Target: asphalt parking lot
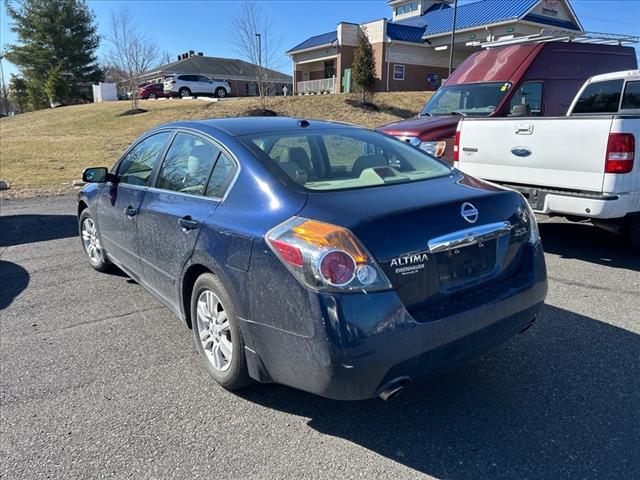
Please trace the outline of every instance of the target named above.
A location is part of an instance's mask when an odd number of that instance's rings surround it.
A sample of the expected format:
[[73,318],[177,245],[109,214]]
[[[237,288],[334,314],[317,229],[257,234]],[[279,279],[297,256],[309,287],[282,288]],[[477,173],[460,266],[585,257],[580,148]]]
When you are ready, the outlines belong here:
[[433,381],[412,387],[390,404],[377,400],[353,403],[335,402],[276,385],[259,385],[233,395],[216,386],[200,365],[190,332],[164,307],[125,275],[95,273],[85,260],[77,238],[74,195],[26,200],[4,200],[0,208],[0,476],[4,478],[231,478],[246,479],[311,478],[412,479],[419,478],[480,479],[640,478],[640,258],[615,236],[586,225],[551,222],[540,224],[550,277],[549,299],[539,322],[526,333]]

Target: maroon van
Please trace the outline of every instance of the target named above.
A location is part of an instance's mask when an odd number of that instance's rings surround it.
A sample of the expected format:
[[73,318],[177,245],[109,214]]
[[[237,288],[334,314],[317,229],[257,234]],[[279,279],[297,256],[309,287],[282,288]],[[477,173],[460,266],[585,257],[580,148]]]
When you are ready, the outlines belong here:
[[434,155],[452,163],[454,137],[459,118],[465,116],[490,116],[495,117],[518,116],[555,116],[564,115],[582,84],[593,75],[637,68],[635,49],[631,47],[569,42],[550,42],[546,43],[529,43],[505,46],[479,51],[465,60],[427,102],[418,117],[382,126],[377,129],[413,144]]

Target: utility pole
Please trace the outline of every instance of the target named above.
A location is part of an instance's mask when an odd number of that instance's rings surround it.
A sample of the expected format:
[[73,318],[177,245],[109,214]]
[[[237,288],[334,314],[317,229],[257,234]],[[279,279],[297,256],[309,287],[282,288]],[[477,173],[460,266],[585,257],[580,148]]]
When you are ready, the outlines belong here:
[[453,59],[454,49],[455,35],[457,15],[457,6],[458,0],[454,0],[453,22],[452,27],[450,47],[449,60],[449,66],[448,75],[450,78],[453,68]]
[[257,36],[258,48],[258,61],[260,69],[262,68],[262,58],[261,39],[261,34],[259,33],[255,33],[256,38]]

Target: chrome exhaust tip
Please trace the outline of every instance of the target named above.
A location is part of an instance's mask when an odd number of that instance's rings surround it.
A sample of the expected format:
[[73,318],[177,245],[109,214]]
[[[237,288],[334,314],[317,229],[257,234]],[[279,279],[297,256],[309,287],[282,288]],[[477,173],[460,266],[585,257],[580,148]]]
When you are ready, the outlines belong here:
[[412,382],[411,378],[407,376],[403,376],[394,379],[386,383],[379,391],[378,397],[384,401],[390,401],[397,397],[403,391],[405,387]]

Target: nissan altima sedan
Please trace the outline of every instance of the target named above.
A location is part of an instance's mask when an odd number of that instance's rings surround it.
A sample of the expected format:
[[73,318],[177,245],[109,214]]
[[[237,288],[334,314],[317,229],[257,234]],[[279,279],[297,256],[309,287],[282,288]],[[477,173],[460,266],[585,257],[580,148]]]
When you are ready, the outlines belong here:
[[477,180],[447,166],[416,148],[378,132],[342,124],[286,118],[232,118],[166,124],[148,131],[133,143],[111,170],[90,167],[82,176],[88,184],[79,195],[78,215],[81,241],[91,267],[103,272],[115,264],[167,306],[193,330],[197,348],[210,375],[226,389],[238,389],[252,380],[281,383],[334,399],[391,398],[413,380],[442,370],[528,329],[537,318],[547,292],[546,269],[534,214],[519,193]]

